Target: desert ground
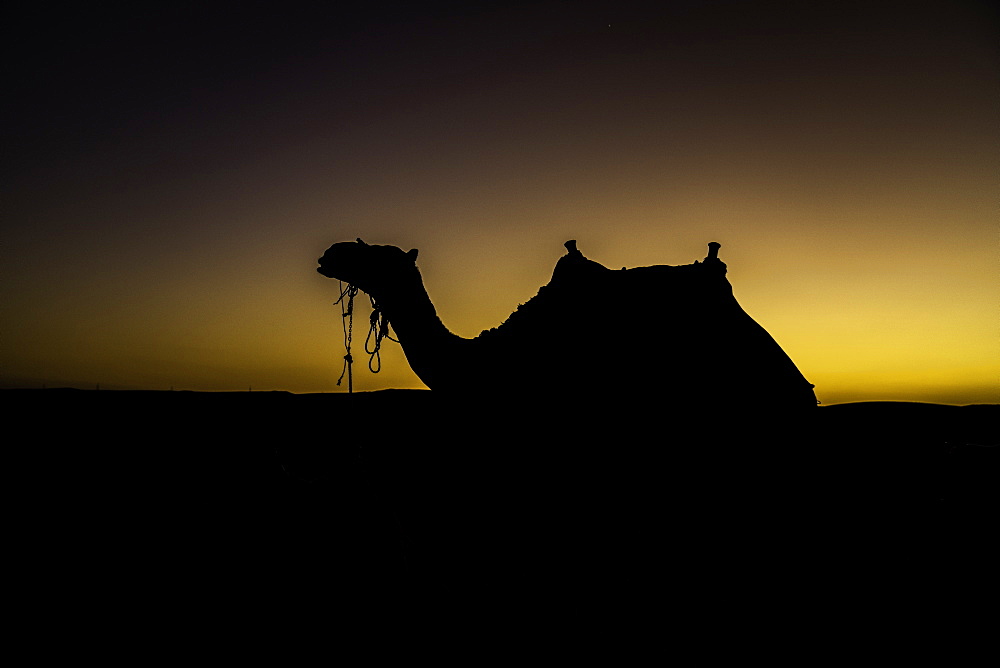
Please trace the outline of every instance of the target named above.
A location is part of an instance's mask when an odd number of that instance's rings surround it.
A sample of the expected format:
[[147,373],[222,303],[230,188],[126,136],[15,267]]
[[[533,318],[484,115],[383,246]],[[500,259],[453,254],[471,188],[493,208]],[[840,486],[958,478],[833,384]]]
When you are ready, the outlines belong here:
[[141,614],[172,609],[180,600],[210,610],[285,611],[342,606],[348,591],[397,596],[399,612],[431,598],[493,607],[533,600],[683,599],[706,606],[748,597],[811,602],[828,611],[842,598],[921,592],[922,601],[975,595],[987,538],[995,532],[1000,462],[1000,405],[953,406],[883,402],[821,406],[794,421],[717,409],[696,416],[672,414],[669,405],[635,415],[627,407],[505,404],[445,401],[428,391],[402,390],[350,394],[148,392],[42,389],[0,391],[8,418],[14,549],[19,562],[18,579],[32,592],[24,604],[38,613],[56,607],[84,613],[98,599]]

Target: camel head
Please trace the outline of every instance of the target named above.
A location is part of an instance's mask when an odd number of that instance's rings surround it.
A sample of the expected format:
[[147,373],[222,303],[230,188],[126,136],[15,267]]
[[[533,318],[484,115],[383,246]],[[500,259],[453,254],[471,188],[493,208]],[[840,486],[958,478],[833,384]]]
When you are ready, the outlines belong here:
[[416,248],[406,252],[394,246],[382,245],[369,245],[359,238],[354,242],[343,242],[332,245],[319,260],[318,272],[327,277],[337,279],[356,286],[361,290],[375,297],[380,293],[383,286],[390,285],[414,267],[418,252]]

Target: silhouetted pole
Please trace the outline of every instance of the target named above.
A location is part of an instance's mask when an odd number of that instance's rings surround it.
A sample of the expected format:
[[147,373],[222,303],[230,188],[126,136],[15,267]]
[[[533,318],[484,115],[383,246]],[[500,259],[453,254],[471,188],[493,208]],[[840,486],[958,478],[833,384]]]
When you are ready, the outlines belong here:
[[348,384],[349,394],[353,394],[353,380],[352,369],[353,359],[349,351],[345,358],[347,362],[348,374]]

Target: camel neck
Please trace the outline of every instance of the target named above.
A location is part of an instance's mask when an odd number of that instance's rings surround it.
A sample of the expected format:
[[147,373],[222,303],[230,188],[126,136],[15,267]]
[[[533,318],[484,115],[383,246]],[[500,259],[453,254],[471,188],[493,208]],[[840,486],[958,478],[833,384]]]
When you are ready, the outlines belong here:
[[374,297],[390,323],[412,369],[427,386],[433,389],[447,372],[459,348],[469,341],[450,332],[438,316],[436,310],[427,293],[418,269],[413,266],[412,273],[391,288]]

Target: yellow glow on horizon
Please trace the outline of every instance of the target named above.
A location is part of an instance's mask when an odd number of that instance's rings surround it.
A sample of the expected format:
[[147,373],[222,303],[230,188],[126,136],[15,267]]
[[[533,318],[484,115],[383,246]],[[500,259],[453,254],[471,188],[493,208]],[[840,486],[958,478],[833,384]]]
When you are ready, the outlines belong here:
[[[502,218],[486,219],[475,231],[443,235],[367,233],[363,222],[337,233],[318,223],[309,241],[278,248],[259,238],[232,250],[223,245],[204,248],[204,263],[190,263],[179,273],[163,262],[138,270],[132,281],[107,283],[99,274],[65,295],[41,279],[34,287],[41,297],[20,310],[38,324],[7,340],[20,354],[6,369],[14,377],[65,379],[86,386],[219,390],[278,389],[300,392],[347,391],[334,384],[342,369],[343,343],[335,282],[315,274],[314,261],[328,244],[363,233],[371,242],[421,248],[419,262],[429,294],[446,325],[465,338],[497,325],[548,280],[566,239],[577,238],[583,254],[610,267],[689,263],[704,256],[706,241],[719,240],[738,302],[775,338],[811,382],[823,403],[877,399],[971,403],[1000,402],[1000,361],[996,333],[995,287],[983,278],[992,275],[993,250],[955,237],[947,226],[927,230],[928,239],[895,237],[887,231],[845,236],[815,229],[794,231],[801,212],[767,221],[763,204],[738,215],[722,201],[689,221],[663,225],[650,211],[639,214],[624,236],[604,223],[613,208],[587,222],[563,212],[510,236]],[[385,343],[382,372],[373,376],[361,351],[367,331],[368,301],[362,294],[355,323],[354,390],[424,387],[409,369],[397,344]],[[594,304],[611,326],[628,320],[608,305]],[[61,320],[74,323],[70,329],[46,324]],[[783,229],[782,235],[759,233],[757,229]],[[604,385],[595,370],[595,389]],[[655,337],[642,344],[655,347]]]

